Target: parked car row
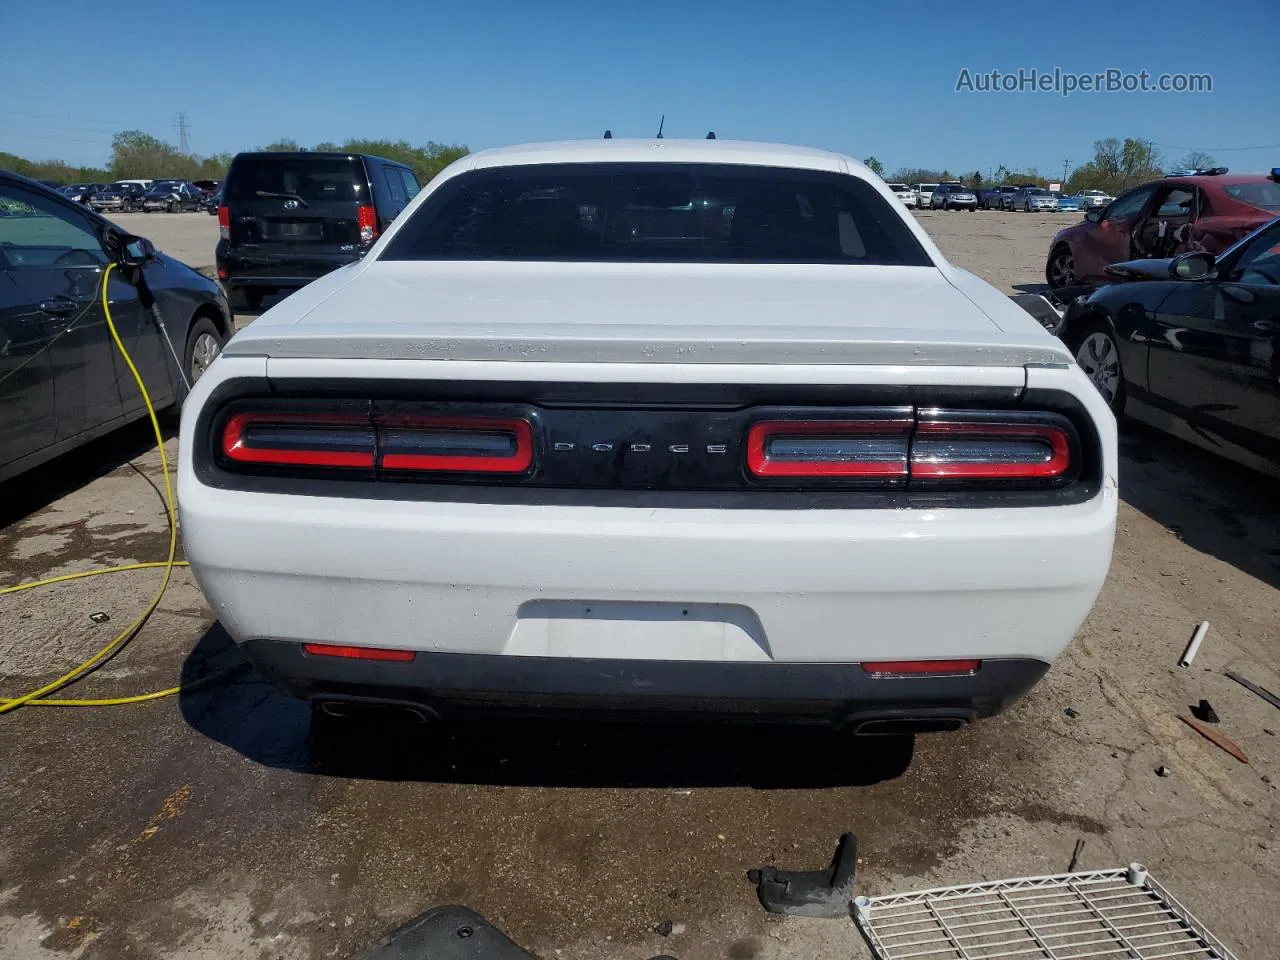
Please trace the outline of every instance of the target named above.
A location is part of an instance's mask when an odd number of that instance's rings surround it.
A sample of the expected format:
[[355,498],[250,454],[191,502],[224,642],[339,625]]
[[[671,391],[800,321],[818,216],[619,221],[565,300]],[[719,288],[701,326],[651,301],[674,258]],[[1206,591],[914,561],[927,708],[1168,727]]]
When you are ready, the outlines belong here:
[[195,182],[179,179],[148,180],[144,179],[125,179],[108,184],[100,183],[81,183],[60,187],[45,183],[67,198],[101,213],[113,212],[156,211],[179,212],[203,208],[209,196],[215,195],[219,188],[219,181],[205,180]]
[[908,186],[902,183],[888,183],[888,187],[905,206],[912,209],[949,210],[1000,210],[1030,212],[1076,212],[1105,205],[1112,199],[1100,191],[1083,191],[1080,195],[1067,196],[1052,192],[1035,184],[1005,185],[986,188],[973,188],[958,180],[939,183],[920,183]]

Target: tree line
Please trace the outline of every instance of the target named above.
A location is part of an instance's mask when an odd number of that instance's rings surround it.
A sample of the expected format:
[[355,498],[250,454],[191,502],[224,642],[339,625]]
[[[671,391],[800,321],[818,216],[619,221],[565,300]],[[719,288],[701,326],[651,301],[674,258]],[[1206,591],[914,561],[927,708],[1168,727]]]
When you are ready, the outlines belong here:
[[[33,161],[0,150],[0,167],[32,178],[66,184],[78,182],[109,182],[122,179],[223,179],[233,155],[225,152],[208,156],[184,154],[171,144],[136,129],[115,134],[110,157],[104,167],[75,166],[58,160]],[[1071,170],[1062,188],[1067,194],[1096,188],[1114,195],[1130,187],[1165,175],[1165,159],[1150,141],[1133,138],[1105,138],[1093,142],[1093,158]],[[442,169],[469,152],[465,145],[448,145],[432,141],[416,146],[407,141],[349,138],[341,143],[323,142],[305,148],[292,139],[282,139],[257,149],[272,151],[296,151],[368,153],[404,163],[414,170],[419,182],[425,184]],[[1060,181],[1060,177],[1047,177],[1035,169],[1014,169],[1004,165],[969,173],[904,166],[887,175],[883,164],[873,155],[864,161],[871,170],[888,181],[911,184],[960,180],[974,187],[1029,183],[1041,186]],[[1193,150],[1179,161],[1178,168],[1193,170],[1210,168],[1217,162],[1207,153]]]
[[[119,132],[113,137],[111,155],[103,167],[71,165],[59,160],[31,160],[0,150],[0,169],[8,169],[33,179],[53,181],[60,184],[87,182],[109,182],[125,179],[159,179],[222,180],[234,156],[229,153],[202,156],[183,153],[171,144],[138,130]],[[324,142],[309,148],[300,146],[296,141],[285,139],[257,148],[262,150],[364,153],[381,156],[404,163],[413,169],[420,183],[426,183],[446,166],[469,152],[466,146],[429,142],[418,147],[404,140],[380,140],[349,138],[342,143]]]

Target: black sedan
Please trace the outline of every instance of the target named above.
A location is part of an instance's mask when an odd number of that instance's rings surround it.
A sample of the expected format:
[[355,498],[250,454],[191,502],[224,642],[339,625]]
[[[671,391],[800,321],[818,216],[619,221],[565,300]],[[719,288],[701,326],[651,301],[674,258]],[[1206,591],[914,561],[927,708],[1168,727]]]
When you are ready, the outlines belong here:
[[1171,259],[1133,261],[1114,265],[1109,272],[1119,280],[1071,302],[1057,332],[1117,414],[1124,413],[1246,465],[1280,477],[1280,219],[1275,219],[1217,256],[1195,251]]
[[[0,219],[0,482],[147,414],[144,402],[128,369],[117,354],[101,305],[103,274],[108,263],[126,261],[130,268],[112,270],[107,291],[113,321],[158,408],[174,406],[219,353],[232,331],[230,310],[220,285],[154,250],[147,241],[124,234],[119,227],[58,193],[16,174],[0,172],[0,205],[8,214]],[[158,309],[160,323],[144,301],[148,291]]]
[[188,180],[162,180],[153,183],[142,197],[141,206],[144,212],[165,211],[172,213],[188,210],[193,211],[200,209],[203,198],[203,192]]

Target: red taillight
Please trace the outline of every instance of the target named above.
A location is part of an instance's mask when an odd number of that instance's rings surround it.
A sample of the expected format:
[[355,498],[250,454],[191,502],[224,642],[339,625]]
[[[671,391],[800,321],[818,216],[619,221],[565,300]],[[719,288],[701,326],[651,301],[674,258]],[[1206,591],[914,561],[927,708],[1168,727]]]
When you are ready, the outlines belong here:
[[303,650],[309,655],[388,662],[408,662],[414,660],[416,653],[410,650],[315,643],[303,643]]
[[230,219],[229,208],[225,205],[218,207],[218,218],[220,239],[230,240]]
[[876,678],[887,678],[969,676],[975,674],[981,666],[981,660],[973,659],[957,659],[953,660],[919,660],[864,662],[861,667],[869,675]]
[[288,466],[338,467],[371,469],[375,463],[376,441],[373,427],[366,416],[254,413],[235,413],[227,419],[223,429],[221,448],[224,456],[237,463]]
[[748,432],[746,457],[748,468],[753,475],[764,478],[906,478],[908,471],[908,439],[911,421],[816,420],[812,421],[766,421],[754,424]]
[[530,423],[519,418],[405,416],[387,418],[379,422],[379,466],[391,470],[516,474],[527,471],[533,461],[533,431]]
[[808,478],[817,481],[868,479],[933,482],[954,480],[1057,481],[1066,478],[1073,464],[1072,440],[1066,422],[1047,414],[1031,417],[995,414],[951,414],[934,410],[920,413],[921,419],[841,420],[775,420],[758,422],[749,428],[746,440],[746,466],[751,475],[767,480]]
[[361,243],[371,243],[377,238],[377,220],[375,208],[371,205],[363,205],[358,208],[357,221],[358,225],[359,239]]
[[1066,430],[1061,427],[1043,423],[998,423],[959,421],[921,421],[917,426],[911,448],[910,472],[911,478],[944,479],[1051,480],[1064,476],[1071,464],[1071,442]]

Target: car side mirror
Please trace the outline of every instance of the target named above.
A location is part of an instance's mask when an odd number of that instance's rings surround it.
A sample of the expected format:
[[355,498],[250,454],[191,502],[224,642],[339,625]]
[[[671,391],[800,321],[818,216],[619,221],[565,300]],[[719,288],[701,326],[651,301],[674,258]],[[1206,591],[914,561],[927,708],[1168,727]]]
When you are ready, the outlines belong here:
[[1170,276],[1175,279],[1192,281],[1204,279],[1213,271],[1216,260],[1213,254],[1202,251],[1193,251],[1178,256],[1170,264]]
[[1085,213],[1085,219],[1090,222],[1095,223],[1100,223],[1103,218],[1104,208],[1092,208]]
[[120,238],[117,249],[116,263],[122,268],[136,268],[141,267],[156,257],[156,251],[151,241],[145,238],[133,235],[126,235]]

